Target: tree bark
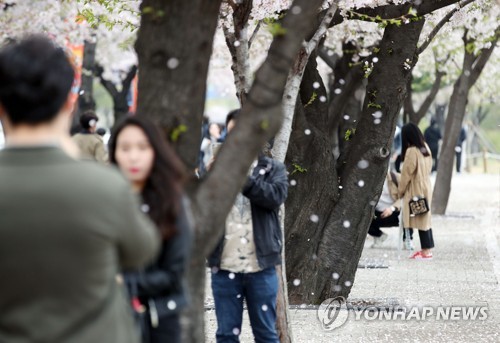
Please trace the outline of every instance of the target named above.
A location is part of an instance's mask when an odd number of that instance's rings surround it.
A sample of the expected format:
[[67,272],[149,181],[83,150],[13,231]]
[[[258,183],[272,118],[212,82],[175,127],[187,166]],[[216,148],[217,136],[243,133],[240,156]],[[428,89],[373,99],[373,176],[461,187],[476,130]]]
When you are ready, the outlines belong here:
[[[307,114],[309,106],[305,109],[305,114],[296,118],[292,148],[287,157],[289,163],[299,163],[308,172],[295,174],[297,185],[292,188],[287,203],[287,267],[290,301],[297,304],[306,303],[318,304],[326,298],[337,296],[347,297],[350,291],[370,222],[386,175],[397,117],[406,93],[406,84],[417,58],[416,51],[418,40],[425,21],[421,20],[399,27],[392,25],[386,27],[377,56],[379,60],[369,78],[362,114],[351,144],[341,165],[336,166],[331,153],[329,136],[321,134],[324,129],[323,112]],[[305,136],[300,132],[303,125],[316,128],[311,135]],[[300,280],[300,285],[290,285],[291,280]],[[379,111],[383,112],[381,117],[372,115]],[[405,68],[408,59],[411,68]],[[307,86],[307,81],[304,76],[303,85]]]
[[497,29],[490,48],[482,48],[477,56],[471,51],[467,49],[468,44],[474,44],[474,40],[468,38],[466,31],[464,35],[464,58],[462,72],[454,85],[447,115],[443,141],[440,156],[434,191],[433,190],[432,212],[435,214],[445,215],[451,189],[451,181],[453,173],[456,143],[464,120],[469,91],[477,80],[491,55],[496,45],[499,33],[499,29]]
[[248,32],[248,21],[253,5],[253,0],[243,0],[232,5],[232,20],[234,32],[232,32],[230,28],[223,24],[223,29],[226,40],[226,44],[232,57],[232,67],[238,99],[240,100],[240,104],[244,103],[251,84],[250,61],[249,55],[250,43]]
[[200,0],[187,1],[181,0],[164,1],[160,0],[144,0],[141,4],[141,23],[136,44],[136,50],[139,58],[138,99],[137,114],[146,116],[158,123],[173,142],[178,154],[190,171],[196,169],[201,137],[201,124],[203,115],[206,87],[206,79],[221,0],[204,1]]

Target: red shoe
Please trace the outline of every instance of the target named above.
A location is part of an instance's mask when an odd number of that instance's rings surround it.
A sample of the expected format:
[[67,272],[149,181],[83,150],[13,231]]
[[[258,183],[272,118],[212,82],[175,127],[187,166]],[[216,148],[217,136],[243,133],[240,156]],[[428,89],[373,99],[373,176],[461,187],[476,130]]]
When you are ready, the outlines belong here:
[[432,253],[426,254],[428,255],[423,254],[423,252],[422,251],[418,251],[409,257],[410,259],[423,260],[432,260],[433,258],[433,257]]

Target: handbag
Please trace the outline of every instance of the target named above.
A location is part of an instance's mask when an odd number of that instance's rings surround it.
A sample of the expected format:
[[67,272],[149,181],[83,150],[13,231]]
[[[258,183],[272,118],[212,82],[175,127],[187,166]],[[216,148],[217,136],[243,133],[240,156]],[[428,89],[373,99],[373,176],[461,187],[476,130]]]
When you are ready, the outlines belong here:
[[417,196],[412,198],[413,199],[409,201],[409,205],[410,215],[412,216],[421,215],[426,213],[429,212],[429,206],[426,198],[421,196]]

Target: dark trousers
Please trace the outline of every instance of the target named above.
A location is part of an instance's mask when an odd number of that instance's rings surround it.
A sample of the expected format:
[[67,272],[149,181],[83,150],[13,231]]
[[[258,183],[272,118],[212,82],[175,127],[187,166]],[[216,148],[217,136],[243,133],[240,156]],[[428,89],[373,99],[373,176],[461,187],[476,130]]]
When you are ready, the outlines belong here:
[[275,268],[271,267],[256,273],[231,273],[222,269],[212,275],[212,288],[215,304],[217,323],[216,339],[218,343],[227,342],[239,342],[239,336],[242,326],[243,298],[246,302],[255,343],[278,343],[279,340],[276,329],[276,303],[278,288],[278,281]]
[[[421,246],[422,249],[429,249],[434,248],[434,244],[432,231],[431,227],[428,231],[419,230],[418,229]],[[408,228],[410,235],[410,239],[413,239],[413,230],[411,227],[409,230]],[[404,230],[403,233],[403,241],[405,240],[406,236],[406,230]]]
[[153,343],[167,343],[165,342],[174,343],[181,343],[181,331],[179,314],[170,314],[172,315],[162,316],[159,320],[158,328],[151,328],[150,335],[150,342]]
[[431,153],[433,161],[432,171],[437,171],[438,165],[438,149],[431,149]]
[[462,157],[462,152],[456,152],[456,170],[457,172],[461,172],[461,164],[462,160],[461,155]]
[[371,223],[369,229],[368,234],[374,237],[381,237],[383,233],[380,229],[382,227],[390,227],[399,226],[399,221],[398,217],[400,212],[398,211],[394,211],[391,216],[385,218],[381,218],[382,211],[375,210],[374,218]]

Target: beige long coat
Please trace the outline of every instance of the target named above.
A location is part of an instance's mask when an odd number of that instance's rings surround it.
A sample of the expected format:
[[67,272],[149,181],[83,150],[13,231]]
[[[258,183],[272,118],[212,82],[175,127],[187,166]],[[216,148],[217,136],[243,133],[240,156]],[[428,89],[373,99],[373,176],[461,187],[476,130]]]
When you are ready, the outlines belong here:
[[82,158],[85,159],[94,160],[101,163],[108,163],[108,154],[105,148],[102,138],[97,134],[88,134],[78,133],[72,137],[73,141],[76,143],[79,148]]
[[[421,215],[414,216],[410,216],[409,203],[414,196],[422,196],[426,198],[430,208],[432,200],[432,188],[430,179],[430,175],[432,168],[432,159],[431,155],[425,157],[417,147],[409,147],[406,152],[404,163],[402,169],[401,178],[398,189],[399,197],[403,199],[403,223],[405,228],[412,228],[425,231],[431,228],[431,211]],[[428,147],[426,148],[430,151]]]

